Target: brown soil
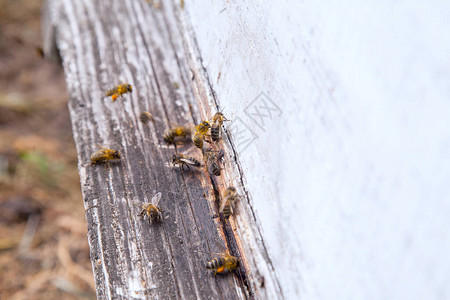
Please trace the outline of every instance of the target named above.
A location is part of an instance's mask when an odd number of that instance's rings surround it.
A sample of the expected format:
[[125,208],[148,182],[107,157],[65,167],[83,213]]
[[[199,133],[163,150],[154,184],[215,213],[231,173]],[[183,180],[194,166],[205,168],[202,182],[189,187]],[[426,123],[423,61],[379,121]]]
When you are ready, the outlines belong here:
[[0,0],[0,299],[95,299],[95,289],[89,257],[85,220],[76,161],[76,154],[67,105],[68,98],[61,66],[46,61],[38,55],[37,47],[41,45],[40,28],[40,18],[41,0]]

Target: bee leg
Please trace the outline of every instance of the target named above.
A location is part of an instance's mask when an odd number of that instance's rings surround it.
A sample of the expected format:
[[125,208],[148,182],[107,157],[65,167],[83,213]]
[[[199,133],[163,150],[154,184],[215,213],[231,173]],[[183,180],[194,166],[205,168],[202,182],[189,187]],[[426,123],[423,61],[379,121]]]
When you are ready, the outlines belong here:
[[[190,166],[188,164],[184,163],[183,162],[182,166],[186,166],[190,172]],[[183,170],[184,172],[184,169]]]

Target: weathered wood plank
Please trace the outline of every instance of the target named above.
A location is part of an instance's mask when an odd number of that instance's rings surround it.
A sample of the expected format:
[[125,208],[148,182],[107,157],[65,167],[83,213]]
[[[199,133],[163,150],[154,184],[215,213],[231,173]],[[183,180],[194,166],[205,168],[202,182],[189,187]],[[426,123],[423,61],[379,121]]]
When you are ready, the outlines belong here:
[[[251,293],[245,281],[245,269],[241,268],[235,275],[213,277],[204,267],[212,253],[226,250],[220,221],[212,218],[216,211],[210,178],[204,170],[197,172],[181,172],[167,164],[175,151],[192,151],[192,155],[201,158],[201,152],[191,147],[167,147],[162,140],[163,131],[172,124],[197,123],[195,96],[191,86],[191,73],[188,67],[188,55],[172,35],[179,29],[171,28],[175,23],[167,21],[174,16],[168,13],[169,9],[156,10],[144,1],[49,1],[47,8],[52,10],[54,37],[62,58],[70,97],[69,105],[78,155],[80,176],[89,231],[88,235],[98,298],[167,298],[190,299],[197,298],[232,299],[247,298]],[[159,190],[164,195],[160,205],[167,213],[167,219],[161,224],[150,225],[138,218],[139,208],[132,206],[135,200],[147,201]],[[106,166],[89,166],[89,157],[96,149],[96,144],[120,150],[122,161]],[[112,103],[110,98],[104,98],[104,91],[121,82],[130,82],[135,90]],[[162,121],[145,125],[139,122],[139,113],[147,109]],[[236,245],[232,251],[236,255]]]
[[[232,130],[242,130],[242,124],[232,122],[234,129],[228,131],[225,125],[223,138],[218,144],[218,148],[225,150],[225,159],[221,176],[215,178],[212,182],[216,190],[222,193],[229,185],[236,186],[241,199],[235,204],[235,212],[227,224],[222,217],[221,221],[224,237],[230,249],[241,254],[242,262],[248,272],[242,275],[242,282],[249,287],[255,297],[265,299],[283,299],[284,295],[279,279],[275,271],[275,267],[269,255],[266,243],[263,238],[262,227],[255,211],[252,198],[245,185],[247,177],[256,175],[250,172],[244,174],[241,164],[241,157],[236,143],[240,143],[232,135]],[[228,103],[234,99],[224,99],[217,96],[213,83],[214,79],[208,71],[202,58],[202,52],[197,42],[196,34],[184,12],[175,9],[168,12],[175,15],[168,20],[177,20],[176,24],[167,28],[179,27],[178,32],[184,33],[183,38],[177,39],[183,42],[182,46],[189,55],[189,66],[193,73],[193,91],[204,119],[210,119],[216,112],[224,109],[223,103]],[[229,112],[234,110],[231,105],[225,105],[227,117],[233,119],[233,115],[228,115]],[[239,84],[235,84],[238,90],[247,89]],[[285,257],[290,257],[290,253],[284,253]],[[217,65],[216,61],[211,65]]]

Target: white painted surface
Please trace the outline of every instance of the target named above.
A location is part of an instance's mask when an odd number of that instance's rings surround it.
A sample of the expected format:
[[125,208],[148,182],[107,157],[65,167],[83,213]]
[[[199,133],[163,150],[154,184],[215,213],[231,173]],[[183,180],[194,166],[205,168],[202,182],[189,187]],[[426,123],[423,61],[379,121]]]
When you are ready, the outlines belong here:
[[[450,68],[450,1],[338,1],[304,2],[292,0],[282,4],[271,1],[247,1],[243,3],[221,1],[207,2],[193,0],[185,2],[185,13],[194,30],[204,62],[220,104],[232,119],[245,121],[259,137],[239,155],[246,178],[246,183],[285,297],[291,299],[450,299],[449,179],[450,175]],[[266,119],[262,130],[243,111],[261,91],[265,91],[283,112],[281,118]]]

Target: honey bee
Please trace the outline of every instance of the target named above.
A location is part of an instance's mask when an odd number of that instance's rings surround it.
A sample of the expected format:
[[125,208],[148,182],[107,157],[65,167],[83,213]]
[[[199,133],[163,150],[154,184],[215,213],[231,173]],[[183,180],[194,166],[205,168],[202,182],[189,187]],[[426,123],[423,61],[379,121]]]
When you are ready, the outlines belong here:
[[204,135],[206,135],[208,131],[208,130],[211,126],[209,122],[208,121],[204,121],[202,122],[196,127],[196,131],[201,134]]
[[182,126],[178,126],[169,129],[164,132],[163,138],[165,142],[169,144],[174,142],[174,138],[177,137],[185,137],[191,134],[191,130],[189,128]]
[[154,195],[150,202],[151,203],[143,203],[139,201],[134,201],[134,204],[142,209],[142,210],[139,215],[140,216],[142,220],[143,219],[147,216],[148,219],[150,224],[154,222],[160,222],[164,219],[162,215],[164,211],[158,207],[158,205],[162,195],[160,191],[158,193]]
[[194,135],[192,138],[192,140],[194,144],[197,148],[202,149],[203,147],[203,141],[205,141],[211,143],[209,141],[205,139],[205,135],[206,136],[208,131],[211,126],[209,122],[207,121],[203,121],[198,125],[197,125],[195,134]]
[[210,160],[208,166],[208,172],[211,174],[216,176],[220,176],[221,172],[221,169],[217,161],[215,160]]
[[213,123],[214,123],[218,122],[221,126],[222,125],[224,121],[229,121],[224,115],[222,112],[216,112],[216,113],[213,117]]
[[214,142],[217,142],[219,139],[221,131],[221,126],[222,126],[224,121],[228,121],[230,120],[226,119],[222,112],[218,112],[214,115],[213,119],[213,123],[211,126],[211,137]]
[[233,208],[232,207],[238,196],[237,195],[236,189],[230,185],[224,193],[222,202],[221,206],[219,210],[219,213],[223,213],[224,216],[227,221],[233,212]]
[[120,96],[129,92],[131,93],[132,91],[132,87],[130,84],[124,83],[122,84],[117,86],[109,90],[105,93],[107,97],[108,96],[111,96],[113,101],[113,102]]
[[110,149],[103,147],[101,149],[92,154],[90,158],[91,162],[91,165],[103,163],[107,163],[112,160],[120,159],[120,155],[119,151]]
[[205,153],[205,158],[207,162],[207,168],[209,173],[216,176],[220,176],[221,172],[221,169],[217,159],[217,157],[213,150],[211,149],[207,149]]
[[181,153],[177,153],[172,156],[172,163],[173,165],[177,164],[181,166],[182,170],[186,165],[190,170],[190,166],[197,167],[201,167],[201,163],[196,159],[194,158]]
[[151,121],[151,122],[155,122],[155,120],[154,116],[150,113],[146,111],[145,111],[140,114],[139,118],[142,123],[146,124]]
[[228,253],[224,253],[218,254],[221,256],[210,261],[206,264],[206,268],[214,270],[214,276],[218,273],[231,272],[236,269],[240,266],[240,263],[237,257],[232,256]]

